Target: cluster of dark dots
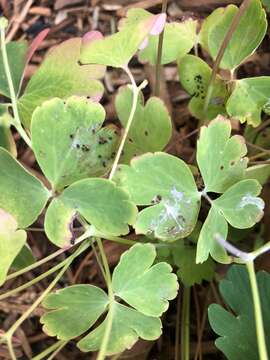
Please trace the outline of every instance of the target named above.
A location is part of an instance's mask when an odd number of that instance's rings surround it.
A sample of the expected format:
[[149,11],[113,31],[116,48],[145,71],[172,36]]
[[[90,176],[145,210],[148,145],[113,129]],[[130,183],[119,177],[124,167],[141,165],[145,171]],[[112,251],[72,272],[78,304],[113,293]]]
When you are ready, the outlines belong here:
[[[231,161],[230,164],[230,166],[234,166],[235,165],[235,161]],[[220,167],[220,170],[224,170],[224,166],[222,164]]]
[[158,194],[159,195],[157,195],[151,200],[151,204],[157,204],[161,202],[162,198],[162,196]]
[[83,144],[81,148],[83,150],[81,151],[88,152],[90,151],[90,146],[88,145]]
[[98,143],[101,145],[103,145],[107,143],[108,142],[104,137],[100,136],[99,139]]
[[204,100],[205,98],[204,91],[205,93],[204,89],[203,80],[202,82],[202,77],[199,73],[198,75],[194,76],[194,80],[196,84],[196,90],[192,96],[193,96],[197,98],[201,96],[201,99]]

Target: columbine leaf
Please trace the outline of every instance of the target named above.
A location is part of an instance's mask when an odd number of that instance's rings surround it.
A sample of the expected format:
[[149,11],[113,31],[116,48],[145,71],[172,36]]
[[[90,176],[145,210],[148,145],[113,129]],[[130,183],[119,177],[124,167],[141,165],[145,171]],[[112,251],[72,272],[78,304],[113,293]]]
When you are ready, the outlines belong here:
[[[192,19],[188,19],[180,23],[172,22],[174,23],[166,23],[164,29],[163,48],[161,60],[161,64],[167,64],[174,61],[187,54],[193,47],[197,40],[196,27],[197,29],[197,21]],[[157,61],[158,43],[159,36],[150,36],[148,44],[144,50],[140,51],[139,56],[140,61],[145,62],[149,62],[154,65]]]
[[172,254],[173,258],[174,265],[178,266],[177,274],[185,286],[192,286],[196,284],[201,284],[203,280],[209,281],[213,279],[214,273],[214,269],[215,265],[212,259],[210,258],[202,264],[196,264],[196,248],[185,243],[181,240],[173,244]]
[[105,113],[104,109],[100,104],[81,98],[71,97],[65,103],[63,100],[56,98],[44,103],[43,105],[35,110],[32,121],[32,136],[33,148],[38,162],[45,175],[51,183],[54,189],[60,189],[78,180],[89,177],[102,175],[107,171],[111,164],[113,159],[112,155],[116,150],[118,142],[118,136],[115,127],[111,126],[101,128],[103,122],[105,118]]
[[[6,44],[7,53],[9,64],[12,79],[15,92],[16,95],[19,90],[21,80],[26,62],[27,54],[27,42],[23,41],[21,42],[10,42]],[[10,98],[10,93],[4,67],[3,60],[1,53],[0,54],[0,94]]]
[[270,176],[270,164],[258,164],[260,165],[255,165],[248,168],[247,167],[246,174],[246,179],[253,179],[257,180],[260,184],[260,185],[264,185],[266,183]]
[[2,209],[0,209],[0,259],[1,257],[0,266],[0,285],[2,285],[5,281],[8,271],[14,260],[24,245],[26,241],[27,236],[25,230],[17,230],[17,223],[14,217]]
[[22,248],[12,263],[11,268],[15,269],[17,271],[22,269],[28,266],[33,264],[36,261],[32,251],[28,244],[26,243]]
[[92,178],[78,181],[65,189],[61,195],[52,201],[46,213],[45,222],[45,230],[49,239],[58,246],[62,247],[69,244],[70,240],[73,238],[72,225],[75,216],[79,213],[99,231],[105,234],[117,236],[126,234],[130,231],[128,225],[134,224],[137,211],[136,207],[133,203],[129,201],[129,197],[127,193],[116,187],[110,180]]
[[[130,349],[135,344],[139,338],[150,341],[159,338],[161,334],[161,323],[159,318],[147,316],[133,309],[118,303],[113,303],[113,318],[111,334],[107,347],[107,355],[111,355],[122,352],[126,349]],[[107,317],[101,325],[100,325],[88,335],[78,342],[78,346],[81,351],[95,351],[99,350],[102,342],[105,330],[107,326]]]
[[196,263],[204,263],[208,258],[210,254],[213,259],[221,263],[230,263],[230,259],[225,250],[217,241],[217,235],[225,239],[227,238],[228,229],[228,225],[224,217],[220,212],[218,208],[212,206],[204,223],[201,230],[198,241],[196,257]]
[[119,32],[105,38],[98,38],[96,35],[96,39],[88,35],[82,45],[80,61],[85,64],[101,64],[114,67],[122,67],[127,66],[130,60],[136,53],[140,46],[151,32],[157,34],[162,31],[166,18],[165,14],[153,15],[145,11],[142,15],[141,9],[131,9],[127,15],[127,19],[124,23]]
[[203,120],[211,120],[221,114],[226,114],[225,105],[228,95],[225,83],[219,76],[217,76],[213,86],[212,96],[206,113],[205,114],[204,108],[205,100],[212,70],[207,63],[200,59],[200,58],[193,55],[187,55],[178,60],[178,72],[180,81],[183,87],[192,97],[189,103],[189,109],[192,115],[197,118]]
[[140,212],[135,225],[136,234],[152,234],[157,238],[166,241],[171,241],[188,236],[192,231],[196,223],[200,204],[200,194],[197,189],[193,176],[188,166],[180,159],[164,153],[156,153],[154,154],[146,154],[131,161],[131,166],[123,165],[120,166],[117,173],[117,181],[123,188],[129,192],[132,200],[138,205],[149,206]]
[[16,220],[20,229],[31,225],[42,211],[46,203],[50,196],[50,193],[40,181],[24,169],[7,151],[0,147],[0,208],[11,214]]
[[15,141],[12,135],[11,128],[10,130],[11,122],[12,118],[8,111],[8,106],[4,104],[0,104],[0,147],[2,147],[9,151],[15,158],[17,155],[17,153]]
[[[260,0],[251,0],[247,10],[241,18],[239,23],[236,29],[233,33],[229,43],[226,47],[226,49],[221,61],[220,68],[227,69],[233,70],[238,67],[241,63],[257,49],[264,37],[267,29],[266,13],[262,7]],[[223,13],[216,14],[215,21],[211,21],[210,26],[208,23],[208,32],[207,46],[213,59],[215,59],[222,43],[228,31],[235,16],[239,10],[235,5],[229,5],[224,9]]]
[[[124,148],[124,153],[121,160],[128,163],[132,157],[148,152],[153,152],[161,150],[166,146],[171,136],[172,130],[171,119],[167,109],[163,101],[156,97],[151,97],[144,106],[143,96],[142,93],[137,104],[136,110],[129,133],[129,137]],[[126,126],[132,106],[132,97],[133,99],[132,91],[127,87],[122,87],[118,93],[115,104],[118,116],[123,126]]]
[[243,137],[237,135],[230,137],[231,133],[231,126],[230,121],[226,120],[221,117],[219,117],[210,123],[208,127],[202,127],[197,146],[197,160],[205,185],[205,191],[222,193],[232,185],[238,181],[244,178],[247,165],[247,158],[243,158],[247,152]]
[[213,201],[215,207],[217,207],[231,225],[236,228],[242,229],[252,227],[256,223],[260,221],[263,215],[264,202],[261,198],[257,197],[261,191],[261,187],[257,180],[247,179],[249,180],[244,180],[237,183],[231,187],[222,195],[218,199]]
[[51,49],[41,66],[33,76],[27,85],[23,95],[18,101],[19,111],[24,124],[30,128],[31,117],[34,110],[45,101],[54,97],[58,97],[64,99],[72,95],[85,96],[91,97],[95,100],[99,100],[102,96],[103,92],[103,87],[100,81],[96,80],[104,75],[105,69],[103,66],[96,65],[80,66],[78,62],[79,58],[81,42],[81,38],[73,38],[62,43],[56,47]]
[[[171,267],[164,263],[158,263],[152,266],[156,255],[154,246],[150,244],[136,244],[121,256],[120,262],[115,269],[112,278],[113,291],[115,296],[112,305],[112,327],[108,343],[106,355],[110,355],[121,352],[132,347],[139,337],[148,340],[156,340],[161,334],[161,322],[159,317],[168,307],[167,301],[175,297],[178,289],[177,278],[171,271]],[[48,312],[41,318],[45,331],[50,335],[55,335],[60,339],[67,340],[82,334],[91,327],[94,323],[108,308],[108,297],[102,290],[90,285],[75,285],[59,291],[48,296],[43,303],[44,307],[52,311]],[[95,351],[100,349],[107,324],[108,316],[104,321],[76,344],[83,351]],[[119,296],[128,304],[124,305],[117,302]],[[149,317],[149,312],[156,315]],[[136,308],[128,307],[130,305]]]
[[270,77],[262,76],[264,77],[257,77],[238,80],[236,81],[234,89],[226,105],[226,108],[229,115],[236,118],[241,122],[246,122],[251,125],[255,127],[261,123],[261,115],[262,111],[267,113],[270,103]]
[[[168,300],[175,298],[177,291],[176,275],[171,274],[172,269],[170,265],[164,262],[153,265],[153,263],[156,257],[156,251],[153,245],[149,244],[136,244],[128,251],[123,254],[120,261],[114,271],[112,279],[112,282],[114,293],[137,310],[149,316],[161,316],[161,314],[167,310],[169,305]],[[161,289],[160,284],[164,284]]]
[[[225,280],[220,281],[220,291],[226,303],[231,309],[234,314],[224,309],[221,305],[213,304],[209,307],[208,314],[210,323],[212,328],[220,337],[216,340],[215,344],[225,355],[230,360],[237,360],[242,359],[251,360],[255,360],[259,359],[254,313],[254,309],[248,274],[244,266],[234,265],[229,270]],[[256,275],[259,291],[262,311],[262,315],[264,322],[265,333],[268,334],[270,330],[269,305],[270,301],[270,275],[265,272],[260,272]],[[270,341],[268,336],[266,338],[268,353],[270,353]]]
[[44,300],[43,305],[46,309],[53,310],[41,316],[41,323],[44,324],[43,329],[49,336],[56,336],[62,340],[69,340],[82,334],[90,328],[97,320],[105,310],[108,304],[108,298],[106,293],[100,288],[90,285],[79,284],[67,287],[49,295]]

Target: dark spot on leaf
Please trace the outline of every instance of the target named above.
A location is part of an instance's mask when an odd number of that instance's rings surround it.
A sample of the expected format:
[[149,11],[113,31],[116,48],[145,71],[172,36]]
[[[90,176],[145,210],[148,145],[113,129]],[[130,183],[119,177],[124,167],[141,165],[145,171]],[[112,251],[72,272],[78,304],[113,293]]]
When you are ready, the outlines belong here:
[[148,131],[146,131],[144,132],[145,136],[148,136]]
[[231,161],[230,164],[230,166],[234,166],[235,165],[235,161]]
[[88,152],[89,150],[90,152],[90,146],[88,145],[83,144],[82,147],[82,151]]
[[105,161],[103,161],[102,164],[103,167],[105,168],[107,166]]
[[100,136],[99,139],[99,144],[102,145],[107,143],[107,140],[103,137]]
[[102,157],[102,155],[99,154],[98,157],[100,160]]
[[83,65],[79,59],[77,62],[77,63],[80,67],[81,66]]
[[113,139],[112,136],[109,136],[108,139],[111,140]]
[[130,138],[128,138],[128,141],[132,143],[133,143],[133,140]]
[[74,134],[70,134],[69,136],[71,140],[72,139],[74,138]]
[[224,166],[222,164],[220,167],[220,170],[223,170],[224,168]]
[[92,129],[92,134],[95,134],[96,132],[96,130],[94,129]]
[[80,144],[76,144],[76,148],[79,149],[80,149]]

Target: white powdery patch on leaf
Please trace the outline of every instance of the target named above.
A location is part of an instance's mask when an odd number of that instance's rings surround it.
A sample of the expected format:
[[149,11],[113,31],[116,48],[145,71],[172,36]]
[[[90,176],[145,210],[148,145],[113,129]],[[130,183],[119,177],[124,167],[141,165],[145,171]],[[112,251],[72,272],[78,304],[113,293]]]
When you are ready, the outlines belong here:
[[264,207],[264,201],[262,199],[249,194],[248,194],[242,198],[240,203],[239,206],[241,208],[243,208],[248,205],[252,205],[256,206],[259,210],[263,211]]

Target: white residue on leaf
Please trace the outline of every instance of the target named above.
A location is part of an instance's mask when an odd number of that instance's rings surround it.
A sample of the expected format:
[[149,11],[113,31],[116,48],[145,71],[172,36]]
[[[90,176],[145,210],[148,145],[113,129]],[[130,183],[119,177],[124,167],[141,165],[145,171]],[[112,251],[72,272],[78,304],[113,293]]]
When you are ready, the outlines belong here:
[[243,196],[238,207],[243,208],[248,205],[252,205],[256,206],[259,210],[263,211],[264,207],[264,202],[261,198],[254,196],[250,194],[246,194],[248,195]]
[[189,199],[185,199],[184,194],[176,189],[175,185],[170,192],[171,197],[166,199],[164,197],[159,203],[164,207],[159,214],[157,218],[152,220],[149,230],[149,234],[150,233],[158,231],[162,228],[162,232],[167,233],[167,236],[173,236],[185,231],[186,227],[186,220],[183,215],[182,212],[183,205],[189,204],[191,200]]

